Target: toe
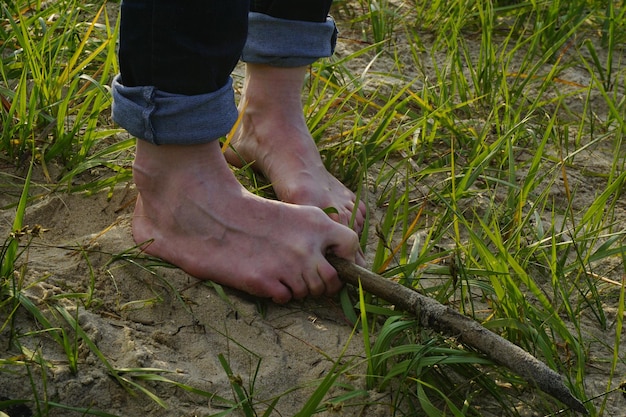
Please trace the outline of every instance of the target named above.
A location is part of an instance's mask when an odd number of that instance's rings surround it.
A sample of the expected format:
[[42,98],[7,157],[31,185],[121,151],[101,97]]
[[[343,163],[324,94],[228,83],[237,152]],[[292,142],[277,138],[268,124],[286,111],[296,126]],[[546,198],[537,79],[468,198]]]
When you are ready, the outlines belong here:
[[343,286],[343,284],[338,275],[336,270],[324,258],[322,262],[318,265],[318,274],[324,282],[324,291],[319,295],[324,294],[329,296],[335,294],[340,291]]

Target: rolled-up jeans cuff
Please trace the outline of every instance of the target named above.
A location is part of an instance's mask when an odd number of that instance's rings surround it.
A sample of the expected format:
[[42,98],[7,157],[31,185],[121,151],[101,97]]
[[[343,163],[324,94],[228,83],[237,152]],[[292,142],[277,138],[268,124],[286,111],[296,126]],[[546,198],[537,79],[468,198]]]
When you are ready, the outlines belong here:
[[333,54],[337,39],[337,31],[334,20],[328,16],[327,21],[322,23],[277,18],[257,12],[249,12],[248,36],[242,55],[242,60],[249,63],[255,63],[281,67],[295,67],[308,65],[323,57],[328,57]]
[[237,113],[232,86],[232,79],[223,87],[216,91],[205,94],[195,95],[184,95],[168,93],[151,86],[143,86],[129,87],[122,85],[119,75],[114,78],[112,85],[113,97],[112,114],[114,121],[127,130],[131,135],[156,145],[169,144],[191,145],[210,142],[226,135],[234,124],[237,118]]

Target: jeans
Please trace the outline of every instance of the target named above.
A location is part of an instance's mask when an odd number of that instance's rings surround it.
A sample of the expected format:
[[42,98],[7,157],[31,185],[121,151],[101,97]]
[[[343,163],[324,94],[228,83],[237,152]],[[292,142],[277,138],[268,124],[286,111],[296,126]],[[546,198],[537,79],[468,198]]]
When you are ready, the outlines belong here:
[[285,67],[304,66],[333,53],[337,32],[333,21],[328,16],[331,0],[122,0],[119,54],[120,74],[113,80],[113,119],[136,137],[155,144],[190,144],[205,143],[222,137],[231,129],[237,117],[231,74],[238,61]]

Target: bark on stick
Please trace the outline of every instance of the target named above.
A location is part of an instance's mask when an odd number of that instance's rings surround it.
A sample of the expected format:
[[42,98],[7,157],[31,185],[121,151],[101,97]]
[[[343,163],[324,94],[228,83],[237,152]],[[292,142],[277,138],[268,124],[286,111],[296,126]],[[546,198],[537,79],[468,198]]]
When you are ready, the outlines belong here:
[[513,371],[577,412],[587,414],[587,410],[579,400],[572,395],[559,374],[518,346],[485,328],[474,320],[436,301],[400,284],[383,277],[346,260],[334,256],[329,258],[329,262],[334,266],[343,281],[358,287],[360,282],[364,290],[393,304],[399,309],[416,315],[421,325],[457,339],[463,343],[476,349],[488,356],[493,361]]

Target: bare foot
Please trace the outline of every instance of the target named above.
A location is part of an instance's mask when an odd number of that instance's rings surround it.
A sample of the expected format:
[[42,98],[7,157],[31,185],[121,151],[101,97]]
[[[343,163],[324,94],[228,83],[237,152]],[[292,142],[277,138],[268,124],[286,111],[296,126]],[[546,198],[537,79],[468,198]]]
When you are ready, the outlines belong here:
[[239,289],[256,296],[272,298],[276,303],[284,303],[293,298],[300,299],[310,295],[335,294],[342,285],[333,267],[327,262],[325,255],[330,252],[363,265],[364,260],[359,248],[357,235],[351,230],[331,220],[319,208],[295,205],[263,199],[250,193],[242,187],[228,167],[217,142],[200,145],[179,146],[169,145],[157,146],[138,140],[133,176],[139,192],[132,225],[134,239],[147,253],[161,258],[179,267],[197,278],[210,280]]
[[301,91],[307,67],[291,68],[279,68],[256,64],[247,64],[244,94],[241,101],[243,113],[242,125],[231,142],[232,149],[227,149],[226,158],[230,164],[241,167],[246,163],[253,163],[253,167],[259,171],[271,182],[277,196],[281,201],[302,205],[314,206],[323,209],[332,208],[337,211],[329,216],[343,225],[351,226],[358,234],[362,230],[366,209],[362,202],[357,203],[355,194],[346,187],[325,169],[316,145],[307,127],[303,114]]

